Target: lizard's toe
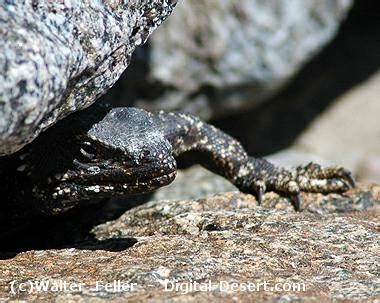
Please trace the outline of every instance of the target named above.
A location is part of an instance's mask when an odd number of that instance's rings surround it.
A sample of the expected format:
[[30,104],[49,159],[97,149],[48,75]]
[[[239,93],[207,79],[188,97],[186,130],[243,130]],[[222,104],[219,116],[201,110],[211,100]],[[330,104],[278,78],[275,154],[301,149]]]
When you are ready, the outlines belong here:
[[311,163],[306,166],[297,168],[297,174],[301,184],[304,183],[303,186],[305,191],[320,192],[329,192],[344,191],[350,188],[355,187],[355,180],[351,172],[343,167],[337,166],[322,168],[319,164]]
[[341,179],[347,183],[351,187],[355,187],[355,180],[351,172],[347,169],[343,167],[339,166],[326,167],[324,168],[318,164],[314,163],[310,163],[304,167],[298,167],[297,170],[299,176],[303,176],[307,177],[311,179]]
[[301,191],[307,192],[322,193],[326,193],[324,194],[335,192],[342,192],[347,190],[351,188],[350,184],[344,180],[342,179],[309,179],[305,182],[301,182]]

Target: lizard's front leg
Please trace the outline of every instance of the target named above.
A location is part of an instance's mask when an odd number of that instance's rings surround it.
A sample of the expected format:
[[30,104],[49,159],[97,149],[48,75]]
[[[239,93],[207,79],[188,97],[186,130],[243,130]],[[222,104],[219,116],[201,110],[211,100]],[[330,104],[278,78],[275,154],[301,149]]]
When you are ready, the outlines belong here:
[[300,191],[321,193],[342,192],[354,186],[354,179],[349,171],[339,166],[323,168],[317,164],[311,163],[305,166],[300,166],[293,169],[286,169],[277,167],[264,159],[249,157],[246,152],[238,141],[216,128],[203,122],[192,114],[159,112],[154,118],[163,130],[172,146],[174,157],[189,151],[197,151],[201,153],[200,164],[227,179],[243,192],[254,194],[260,204],[266,191],[273,191],[291,198],[291,202],[297,211],[300,206]]

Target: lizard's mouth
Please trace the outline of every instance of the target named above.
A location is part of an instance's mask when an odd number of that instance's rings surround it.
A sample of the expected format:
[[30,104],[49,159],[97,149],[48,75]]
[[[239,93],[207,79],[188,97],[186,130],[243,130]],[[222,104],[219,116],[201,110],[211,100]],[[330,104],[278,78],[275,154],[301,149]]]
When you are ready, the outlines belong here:
[[169,184],[175,179],[176,173],[176,164],[174,158],[170,159],[169,158],[164,161],[152,163],[141,163],[138,165],[128,162],[121,162],[85,163],[74,160],[75,169],[70,170],[56,179],[56,185],[52,194],[53,199],[86,200],[91,199],[124,195],[129,194],[149,192]]
[[[129,175],[124,173],[124,177],[119,176],[117,171],[107,171],[113,174],[106,176],[103,175],[99,176],[89,175],[85,176],[80,173],[73,176],[63,176],[59,182],[52,188],[52,191],[41,190],[38,186],[33,189],[36,198],[40,201],[39,210],[44,213],[49,214],[53,214],[60,213],[74,207],[77,201],[89,201],[118,196],[124,196],[130,194],[145,193],[150,192],[161,187],[169,184],[175,179],[176,173],[176,167],[173,167],[170,171],[163,169],[153,172],[149,170],[149,174],[143,174],[141,170],[133,169],[133,174]],[[46,203],[47,207],[43,207]]]
[[79,157],[73,160],[73,166],[67,173],[67,178],[62,178],[58,181],[71,182],[92,189],[92,186],[97,186],[108,191],[108,188],[123,190],[126,193],[134,193],[150,191],[166,185],[172,182],[176,175],[176,162],[170,150],[160,149],[160,152],[144,150],[140,151],[137,155],[129,156],[124,152],[116,150],[112,152],[103,150],[103,146],[94,144],[84,146],[80,149],[80,153]]
[[144,178],[143,177],[137,178],[130,178],[123,180],[118,179],[100,180],[98,182],[88,181],[81,182],[80,185],[86,191],[92,191],[96,193],[109,193],[112,195],[123,195],[131,193],[143,193],[152,191],[161,187],[170,184],[174,180],[176,175],[175,169],[174,171],[162,173],[154,176],[152,175],[148,177]]

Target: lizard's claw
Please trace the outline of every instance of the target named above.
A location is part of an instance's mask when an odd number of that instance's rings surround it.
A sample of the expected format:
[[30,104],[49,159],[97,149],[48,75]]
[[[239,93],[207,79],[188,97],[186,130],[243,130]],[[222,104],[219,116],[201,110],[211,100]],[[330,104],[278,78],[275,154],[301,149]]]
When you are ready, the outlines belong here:
[[254,194],[259,205],[262,203],[264,194],[265,194],[266,188],[265,182],[262,180],[257,180],[259,181],[255,181],[253,186],[254,188]]
[[298,194],[291,196],[290,200],[291,202],[291,203],[296,211],[300,211],[301,197],[299,193]]

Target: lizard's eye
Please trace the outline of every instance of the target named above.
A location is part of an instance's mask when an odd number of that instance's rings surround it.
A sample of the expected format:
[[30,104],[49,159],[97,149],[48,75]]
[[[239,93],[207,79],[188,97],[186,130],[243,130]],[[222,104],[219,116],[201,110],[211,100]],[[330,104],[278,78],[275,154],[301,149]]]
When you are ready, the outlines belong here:
[[143,150],[140,155],[140,160],[144,160],[150,155],[150,151],[148,150]]

